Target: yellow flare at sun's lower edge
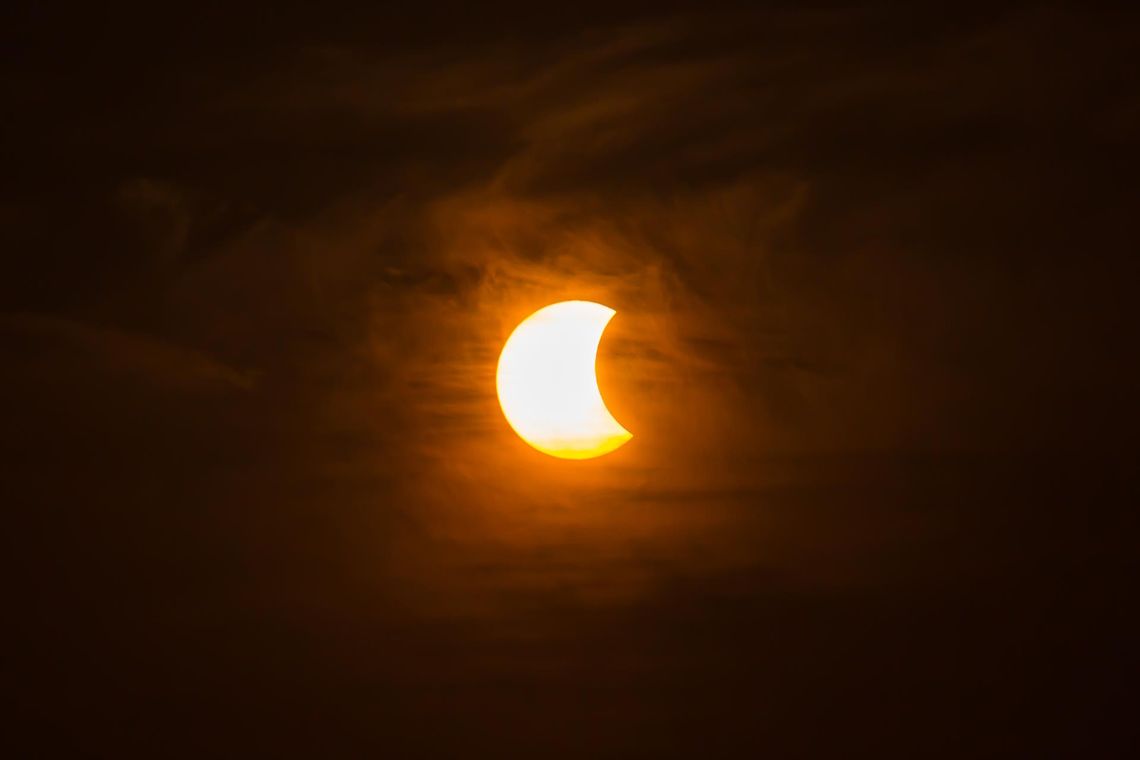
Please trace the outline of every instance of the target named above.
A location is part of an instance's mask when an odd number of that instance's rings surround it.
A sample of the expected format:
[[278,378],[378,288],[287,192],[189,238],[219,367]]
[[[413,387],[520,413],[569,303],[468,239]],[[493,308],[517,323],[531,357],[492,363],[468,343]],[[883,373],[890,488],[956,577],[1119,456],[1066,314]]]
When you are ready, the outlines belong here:
[[623,433],[611,435],[600,440],[594,439],[582,442],[578,445],[562,447],[542,444],[523,438],[529,445],[542,452],[559,458],[580,460],[594,458],[611,452],[619,448],[632,438],[632,434],[627,431]]

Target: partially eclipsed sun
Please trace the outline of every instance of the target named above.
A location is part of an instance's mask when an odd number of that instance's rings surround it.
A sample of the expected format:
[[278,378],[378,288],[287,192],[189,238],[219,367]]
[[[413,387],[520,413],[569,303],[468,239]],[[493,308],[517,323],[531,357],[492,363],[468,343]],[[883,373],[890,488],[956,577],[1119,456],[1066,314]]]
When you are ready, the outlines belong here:
[[601,336],[616,311],[600,304],[586,301],[567,301],[546,306],[527,317],[510,335],[500,355],[497,372],[497,391],[501,407],[509,424],[521,438],[534,448],[552,456],[569,459],[587,459],[613,452],[633,436],[615,420],[606,407],[599,390],[595,371],[596,353]]

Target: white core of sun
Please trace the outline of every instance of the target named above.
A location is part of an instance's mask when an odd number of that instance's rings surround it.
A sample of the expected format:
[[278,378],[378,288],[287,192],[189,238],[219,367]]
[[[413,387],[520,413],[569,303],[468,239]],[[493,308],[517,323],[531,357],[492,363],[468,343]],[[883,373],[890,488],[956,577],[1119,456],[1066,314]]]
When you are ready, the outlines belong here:
[[520,323],[504,345],[497,368],[497,388],[500,405],[509,424],[522,439],[540,451],[560,458],[583,459],[601,456],[621,446],[633,436],[616,421],[607,408],[599,390],[595,368],[597,350],[602,334],[616,312],[601,304],[585,301],[566,301],[542,308]]

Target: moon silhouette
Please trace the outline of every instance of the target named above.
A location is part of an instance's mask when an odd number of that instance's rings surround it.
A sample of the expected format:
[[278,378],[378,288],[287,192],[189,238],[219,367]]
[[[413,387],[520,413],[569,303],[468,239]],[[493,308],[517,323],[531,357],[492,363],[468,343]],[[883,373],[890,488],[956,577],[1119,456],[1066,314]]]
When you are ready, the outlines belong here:
[[589,459],[609,453],[624,445],[632,436],[609,412],[599,390],[595,369],[598,344],[615,311],[599,303],[575,300],[552,304],[536,311],[517,326],[504,345],[497,368],[497,390],[501,408],[510,426],[524,441],[541,452],[563,459]]

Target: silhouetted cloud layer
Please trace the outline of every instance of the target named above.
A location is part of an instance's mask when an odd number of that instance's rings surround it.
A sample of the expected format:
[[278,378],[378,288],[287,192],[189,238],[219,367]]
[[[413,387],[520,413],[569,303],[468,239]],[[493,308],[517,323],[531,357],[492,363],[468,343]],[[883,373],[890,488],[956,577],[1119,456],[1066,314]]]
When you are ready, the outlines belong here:
[[[1108,669],[1116,645],[1100,640],[1114,609],[1093,578],[1120,576],[1116,495],[1134,371],[1129,262],[1136,100],[1122,71],[1135,14],[1026,6],[946,15],[846,8],[526,14],[504,22],[469,10],[438,19],[425,11],[212,10],[73,17],[26,9],[4,73],[6,171],[0,213],[9,272],[3,277],[8,481],[13,557],[31,582],[18,596],[29,676],[26,722],[63,742],[162,754],[203,751],[221,741],[258,753],[690,756],[752,750],[959,756],[1000,748],[1096,746],[1102,702],[1079,704]],[[503,339],[533,309],[568,297],[601,301],[618,309],[598,360],[603,393],[634,441],[608,458],[568,466],[530,450],[505,426],[494,395],[494,367]],[[1042,683],[1057,690],[1058,707],[1041,706]],[[1082,646],[1104,659],[1079,664]]]

